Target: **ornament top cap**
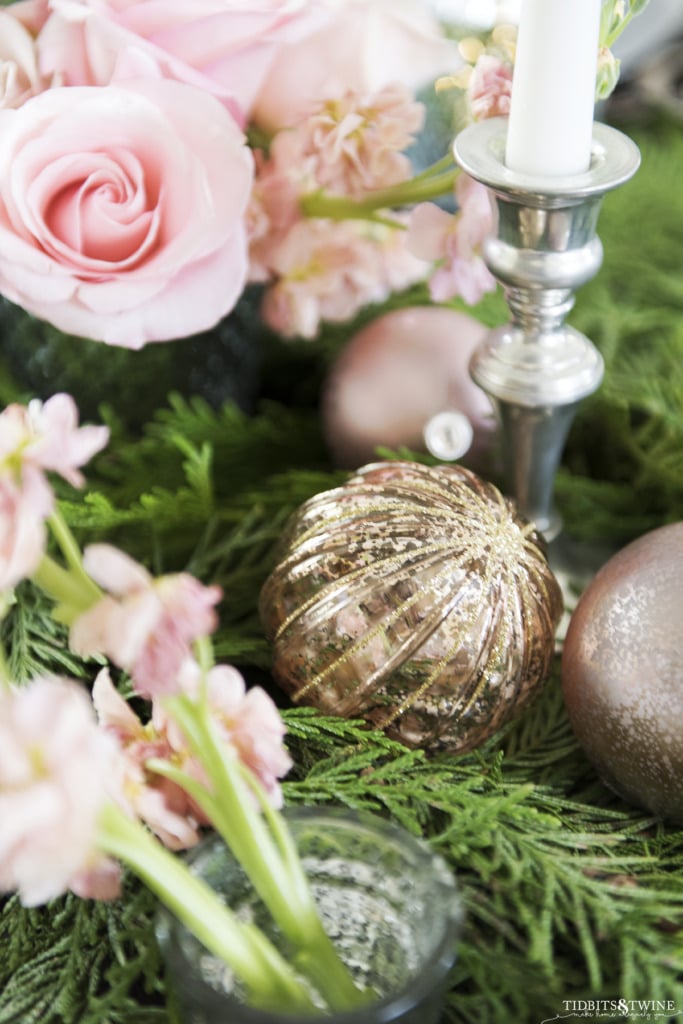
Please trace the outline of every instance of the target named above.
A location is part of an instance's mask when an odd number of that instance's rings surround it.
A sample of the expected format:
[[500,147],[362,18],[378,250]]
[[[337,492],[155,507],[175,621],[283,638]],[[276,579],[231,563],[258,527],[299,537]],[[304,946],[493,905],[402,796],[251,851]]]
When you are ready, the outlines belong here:
[[630,179],[640,167],[640,152],[634,141],[618,130],[601,123],[594,123],[591,163],[588,171],[575,175],[558,177],[536,176],[516,172],[506,167],[504,160],[508,118],[498,117],[472,124],[458,134],[453,143],[454,159],[465,172],[499,194],[518,199],[527,205],[545,208],[582,202],[616,188]]

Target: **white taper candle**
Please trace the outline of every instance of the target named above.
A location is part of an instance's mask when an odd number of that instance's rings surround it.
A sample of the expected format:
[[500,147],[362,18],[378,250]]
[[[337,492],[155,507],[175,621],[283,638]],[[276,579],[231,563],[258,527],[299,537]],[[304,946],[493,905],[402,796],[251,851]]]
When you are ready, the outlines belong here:
[[535,176],[563,176],[583,173],[588,169],[590,161],[601,9],[601,0],[522,0],[507,139],[505,163],[510,170]]

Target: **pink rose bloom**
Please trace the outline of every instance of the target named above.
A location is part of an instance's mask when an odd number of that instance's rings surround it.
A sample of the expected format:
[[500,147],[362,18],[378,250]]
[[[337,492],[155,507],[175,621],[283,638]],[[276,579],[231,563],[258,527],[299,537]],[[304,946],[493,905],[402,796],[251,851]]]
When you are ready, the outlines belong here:
[[244,286],[248,266],[244,219],[253,177],[253,160],[240,131],[221,105],[209,95],[172,80],[141,80],[104,88],[54,88],[29,99],[17,110],[0,110],[3,144],[0,155],[0,291],[15,303],[66,332],[136,349],[149,341],[183,337],[210,328],[232,308]]
[[[246,688],[244,678],[233,666],[217,665],[207,673],[207,697],[211,715],[227,748],[234,750],[239,759],[253,774],[260,783],[274,807],[279,808],[284,801],[278,780],[290,770],[292,762],[283,744],[286,729],[276,705],[261,687]],[[200,671],[195,662],[185,663],[180,679],[182,688],[192,696],[199,695]],[[169,728],[169,734],[178,754],[182,754],[186,742],[179,731]],[[195,770],[201,779],[203,774],[200,767]]]
[[483,53],[477,60],[468,83],[467,96],[473,118],[477,120],[509,115],[512,84],[512,65],[495,56]]
[[50,0],[14,0],[11,5],[11,13],[33,36],[37,36],[50,14],[49,6]]
[[18,107],[29,97],[38,93],[48,86],[49,82],[39,71],[36,47],[33,36],[16,15],[15,7],[20,5],[13,5],[0,11],[0,109]]
[[420,0],[320,0],[319,7],[325,18],[319,26],[311,25],[311,30],[290,41],[284,40],[269,70],[252,113],[252,120],[271,131],[295,124],[322,100],[338,98],[350,90],[363,94],[376,92],[392,82],[400,82],[412,91],[434,80],[442,73],[451,73],[463,65],[456,42],[445,38],[438,24]]
[[311,189],[322,187],[330,192],[346,195],[359,195],[369,190],[391,186],[407,179],[412,173],[411,162],[404,152],[414,141],[414,134],[421,129],[424,119],[424,106],[414,101],[408,90],[402,85],[392,84],[366,97],[350,90],[337,99],[323,102],[295,127],[277,134],[271,146],[272,159],[280,167],[298,169],[299,174],[305,172]]
[[96,724],[90,699],[77,683],[63,679],[43,677],[24,687],[0,693],[0,890],[18,890],[24,905],[42,904],[71,888],[106,899],[118,893],[118,868],[97,849],[98,818],[107,799],[118,795],[109,791],[117,777],[117,748]]
[[102,669],[96,678],[93,688],[93,702],[100,725],[114,736],[122,751],[123,759],[123,791],[126,801],[133,811],[158,837],[169,848],[175,850],[186,849],[196,844],[199,839],[199,825],[208,823],[201,811],[182,788],[166,778],[147,769],[146,762],[152,758],[171,760],[177,765],[179,760],[167,734],[168,722],[158,711],[150,723],[144,724],[114,687],[107,669]]
[[82,655],[104,654],[116,664],[130,673],[138,694],[149,697],[177,691],[178,673],[184,661],[191,656],[191,646],[194,641],[211,633],[216,628],[217,618],[214,607],[222,597],[220,587],[206,587],[188,573],[182,573],[154,578],[141,566],[123,552],[107,544],[96,544],[85,548],[83,562],[86,571],[108,594],[75,620],[71,628],[70,645],[75,652]]
[[242,124],[247,118],[278,47],[288,38],[296,38],[303,25],[316,24],[319,16],[315,0],[164,0],[51,0],[52,15],[39,39],[42,69],[61,74],[68,85],[96,84],[103,85],[146,67],[161,77],[183,81],[216,96]]
[[459,209],[453,216],[432,203],[421,204],[413,210],[408,233],[408,245],[418,258],[439,263],[430,280],[430,294],[434,301],[443,302],[459,294],[470,306],[476,304],[486,292],[495,289],[495,280],[487,268],[481,255],[482,244],[492,230],[492,212],[487,191],[483,185],[464,174],[458,177],[455,191]]

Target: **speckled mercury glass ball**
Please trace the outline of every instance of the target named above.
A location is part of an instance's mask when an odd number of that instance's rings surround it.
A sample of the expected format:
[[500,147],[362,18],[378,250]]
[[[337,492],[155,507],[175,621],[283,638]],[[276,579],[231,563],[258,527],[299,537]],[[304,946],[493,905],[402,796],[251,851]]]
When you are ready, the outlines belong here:
[[604,781],[627,801],[647,809],[659,816],[683,823],[683,523],[676,523],[650,532],[622,549],[601,569],[579,600],[569,625],[562,659],[562,685],[567,710],[578,740]]
[[313,497],[293,516],[282,542],[281,560],[261,590],[261,617],[273,648],[273,675],[293,700],[316,706],[326,713],[365,719],[408,745],[433,751],[463,752],[481,744],[524,706],[547,677],[554,650],[554,633],[562,611],[562,596],[533,528],[494,487],[460,466],[426,467],[409,461],[366,465],[343,486]]

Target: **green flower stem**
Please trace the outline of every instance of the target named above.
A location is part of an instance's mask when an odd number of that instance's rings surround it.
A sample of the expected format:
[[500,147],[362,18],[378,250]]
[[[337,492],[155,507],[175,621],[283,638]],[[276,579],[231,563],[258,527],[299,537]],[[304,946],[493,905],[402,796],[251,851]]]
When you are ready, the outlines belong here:
[[641,13],[648,4],[650,0],[631,0],[627,11],[620,17],[615,20],[614,15],[615,3],[611,0],[603,3],[601,19],[601,45],[611,49],[618,38],[634,17]]
[[219,738],[205,708],[184,695],[168,699],[166,703],[169,712],[181,727],[194,753],[199,757],[208,777],[210,788],[191,795],[200,800],[213,825],[222,836],[246,871],[260,896],[286,935],[298,944],[313,906],[312,898],[306,906],[299,900],[297,906],[293,904],[290,877],[251,792],[242,778],[236,756],[231,756]]
[[265,816],[261,814],[254,797],[265,806],[264,797],[256,780],[245,781],[239,761],[227,752],[204,705],[183,695],[167,699],[166,706],[170,714],[180,725],[192,750],[200,759],[209,780],[210,790],[167,762],[150,760],[146,767],[171,779],[184,788],[201,807],[245,871],[282,932],[295,948],[294,962],[309,975],[332,1010],[350,1009],[367,1001],[366,996],[358,990],[321,924],[307,880],[284,820],[269,806]]
[[344,196],[330,195],[321,190],[304,196],[300,199],[300,206],[304,216],[325,218],[333,220],[362,219],[372,219],[377,211],[406,206],[439,198],[451,193],[460,171],[448,157],[449,169],[433,174],[423,173],[410,180],[389,188],[371,192],[359,199]]
[[4,645],[0,644],[0,693],[2,690],[9,691],[11,688],[11,684],[12,682],[5,650]]
[[82,552],[60,510],[56,506],[48,520],[51,531],[61,550],[65,560],[75,579],[81,583],[84,592],[90,593],[91,605],[102,597],[102,592],[85,570],[83,566]]
[[210,952],[219,957],[232,969],[247,989],[250,1003],[263,1007],[302,1013],[307,1016],[317,1012],[305,989],[288,964],[257,928],[239,921],[209,886],[196,876],[178,859],[153,838],[142,825],[130,819],[115,805],[109,804],[102,813],[99,828],[99,840],[102,849],[123,862],[154,892],[165,905],[202,943]]
[[92,580],[90,586],[86,585],[80,573],[76,573],[71,569],[66,569],[60,565],[49,555],[43,555],[42,559],[31,577],[32,581],[58,604],[53,616],[59,621],[67,625],[71,624],[77,616],[88,610],[99,597],[99,590],[94,594]]

